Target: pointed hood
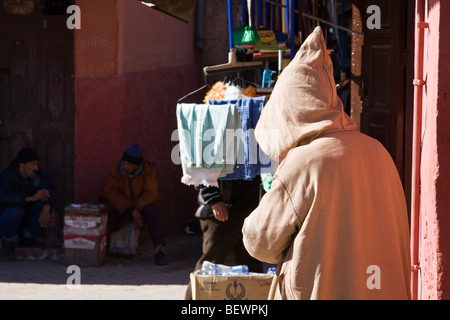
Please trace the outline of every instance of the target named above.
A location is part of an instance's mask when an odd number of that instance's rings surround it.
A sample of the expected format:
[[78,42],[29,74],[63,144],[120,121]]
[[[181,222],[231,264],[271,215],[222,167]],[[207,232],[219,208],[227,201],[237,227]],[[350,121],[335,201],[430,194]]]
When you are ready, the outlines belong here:
[[255,136],[262,150],[272,159],[281,162],[290,150],[300,145],[308,144],[317,137],[327,133],[351,130],[356,130],[356,124],[343,110],[343,105],[337,94],[333,73],[332,61],[328,55],[325,42],[321,28],[317,27],[311,35],[307,38],[294,58],[283,71],[274,88],[270,98],[263,110],[255,130]]

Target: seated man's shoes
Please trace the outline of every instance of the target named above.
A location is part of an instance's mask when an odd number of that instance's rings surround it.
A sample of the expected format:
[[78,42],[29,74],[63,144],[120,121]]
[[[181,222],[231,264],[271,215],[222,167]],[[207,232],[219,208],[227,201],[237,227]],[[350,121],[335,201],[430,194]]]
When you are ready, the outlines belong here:
[[163,251],[162,250],[158,250],[155,255],[154,260],[155,264],[160,266],[169,264],[168,263],[168,261]]

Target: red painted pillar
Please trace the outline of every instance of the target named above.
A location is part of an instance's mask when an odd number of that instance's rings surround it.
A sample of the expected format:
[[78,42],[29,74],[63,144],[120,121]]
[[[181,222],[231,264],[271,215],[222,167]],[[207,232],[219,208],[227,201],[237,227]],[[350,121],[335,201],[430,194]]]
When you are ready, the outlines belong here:
[[449,203],[450,177],[450,169],[448,165],[450,158],[450,112],[449,108],[450,78],[450,62],[448,58],[450,44],[446,36],[450,31],[450,24],[446,21],[450,15],[450,1],[428,0],[427,15],[426,19],[429,25],[425,32],[425,58],[424,65],[426,84],[426,89],[424,95],[424,106],[422,120],[421,140],[420,193],[420,246],[419,299],[450,299],[450,208]]

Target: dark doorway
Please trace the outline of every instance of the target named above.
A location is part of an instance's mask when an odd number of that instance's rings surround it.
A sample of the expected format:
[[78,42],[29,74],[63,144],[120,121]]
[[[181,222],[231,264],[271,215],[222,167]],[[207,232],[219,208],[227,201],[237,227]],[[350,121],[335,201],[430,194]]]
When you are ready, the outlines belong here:
[[55,186],[58,200],[56,210],[61,214],[65,204],[71,202],[73,197],[73,112],[74,108],[73,75],[74,71],[73,52],[73,31],[67,28],[66,23],[68,16],[65,10],[71,1],[59,0],[0,0],[0,171],[5,168],[21,148],[29,146],[37,151],[41,159],[41,166],[45,174]]
[[406,22],[405,0],[380,0],[376,1],[364,1],[364,8],[374,4],[379,6],[381,10],[381,30],[364,28],[364,40],[362,66],[362,72],[365,83],[366,92],[363,101],[363,109],[361,121],[361,130],[371,136],[376,138],[387,148],[394,160],[401,175],[403,171],[403,127],[405,75],[405,69],[406,63],[404,54],[406,46],[405,30]]
[[[411,2],[404,0],[361,0],[355,2],[359,8],[363,18],[364,42],[362,54],[362,76],[364,83],[364,92],[361,119],[361,131],[379,140],[388,150],[395,162],[401,177],[406,187],[410,182],[408,181],[410,165],[410,155],[406,152],[411,148],[410,133],[412,108],[410,104],[412,91],[410,75],[411,67],[408,63],[411,57],[409,34],[408,28],[410,21]],[[370,15],[366,13],[367,8],[372,5],[380,7],[381,17],[381,29],[367,29],[366,22]]]

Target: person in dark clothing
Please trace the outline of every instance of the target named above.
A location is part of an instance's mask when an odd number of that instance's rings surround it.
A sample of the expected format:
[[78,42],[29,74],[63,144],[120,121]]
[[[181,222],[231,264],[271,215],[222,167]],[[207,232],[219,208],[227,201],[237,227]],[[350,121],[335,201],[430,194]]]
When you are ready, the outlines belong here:
[[[257,260],[249,255],[244,246],[242,240],[242,228],[244,219],[259,205],[260,179],[259,177],[252,180],[219,180],[219,187],[209,186],[210,187],[201,186],[195,187],[199,192],[199,198],[200,206],[205,206],[213,212],[213,217],[206,219],[201,219],[200,224],[203,235],[203,240],[202,255],[198,260],[194,270],[201,269],[203,262],[208,261],[217,264],[224,264],[229,255],[232,254],[236,265],[247,265],[250,272],[263,272],[263,266],[261,261]],[[189,283],[185,296],[186,300],[192,300],[191,284]]]
[[29,148],[24,148],[19,152],[17,156],[4,171],[0,174],[0,236],[2,239],[2,246],[1,257],[5,260],[10,260],[14,258],[14,247],[19,239],[19,245],[25,247],[35,247],[44,245],[36,239],[41,227],[45,228],[50,225],[50,214],[55,202],[55,193],[53,188],[49,182],[44,178],[39,167],[39,158],[33,149]]

